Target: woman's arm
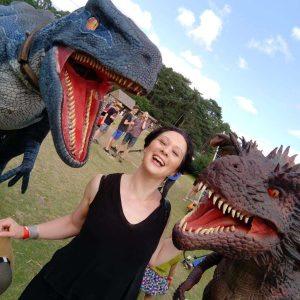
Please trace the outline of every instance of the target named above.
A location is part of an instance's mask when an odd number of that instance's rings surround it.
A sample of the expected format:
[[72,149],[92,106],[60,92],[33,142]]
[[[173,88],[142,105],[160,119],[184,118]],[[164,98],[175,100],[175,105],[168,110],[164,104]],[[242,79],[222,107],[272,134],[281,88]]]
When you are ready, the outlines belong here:
[[163,240],[161,239],[156,250],[155,251],[152,256],[149,263],[150,267],[152,267],[160,265],[170,260],[181,253],[182,251],[177,249],[174,245],[171,237]]
[[[98,190],[100,180],[102,175],[97,175],[86,186],[82,200],[74,212],[68,215],[37,225],[37,229],[39,238],[44,239],[62,239],[71,237],[75,236],[79,233],[88,213],[90,203],[92,202]],[[17,223],[11,218],[0,220],[0,237],[10,237],[18,239],[22,239],[24,232],[24,226],[22,226]]]
[[145,119],[142,125],[142,130],[145,130],[147,123],[147,119]]
[[178,263],[176,263],[172,265],[170,269],[168,277],[174,277]]

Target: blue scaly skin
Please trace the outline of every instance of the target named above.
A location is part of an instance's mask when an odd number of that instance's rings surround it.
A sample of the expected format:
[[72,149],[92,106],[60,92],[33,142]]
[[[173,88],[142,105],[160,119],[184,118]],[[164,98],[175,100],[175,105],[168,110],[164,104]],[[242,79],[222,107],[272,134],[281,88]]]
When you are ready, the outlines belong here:
[[[114,84],[132,93],[144,94],[152,90],[161,66],[161,57],[159,51],[132,21],[117,10],[109,0],[90,0],[84,7],[58,20],[49,12],[35,9],[26,3],[17,2],[7,6],[0,5],[0,167],[0,182],[13,178],[9,183],[10,186],[22,177],[22,192],[26,191],[29,179],[40,145],[50,128],[57,152],[63,161],[71,167],[80,167],[86,163],[90,144],[100,107],[101,100]],[[32,32],[38,25],[50,23],[38,31],[30,48],[29,63],[39,79],[39,91],[29,84],[20,70],[20,65],[17,59],[20,48],[26,37],[26,32]],[[20,154],[25,154],[22,165],[2,175],[3,170],[9,160]]]

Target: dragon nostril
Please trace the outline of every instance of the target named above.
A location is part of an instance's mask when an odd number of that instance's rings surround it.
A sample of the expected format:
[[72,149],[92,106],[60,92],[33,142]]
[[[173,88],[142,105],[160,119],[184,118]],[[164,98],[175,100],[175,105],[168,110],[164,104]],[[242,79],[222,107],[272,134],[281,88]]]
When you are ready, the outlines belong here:
[[234,164],[233,166],[234,168],[238,168],[238,164]]

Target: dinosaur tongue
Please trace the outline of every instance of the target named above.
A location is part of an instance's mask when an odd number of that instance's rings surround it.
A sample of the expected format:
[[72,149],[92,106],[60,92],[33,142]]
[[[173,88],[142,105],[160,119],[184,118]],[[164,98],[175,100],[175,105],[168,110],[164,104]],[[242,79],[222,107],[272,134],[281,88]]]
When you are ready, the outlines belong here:
[[196,229],[200,227],[207,228],[215,227],[219,226],[223,226],[238,225],[238,223],[234,219],[229,216],[225,216],[221,211],[217,209],[212,205],[207,204],[209,205],[203,205],[204,211],[204,213],[202,209],[202,215],[199,216],[200,213],[201,215],[201,210],[198,211],[198,215],[197,217],[197,211],[195,217],[194,215],[189,219],[188,217],[187,222],[187,229],[191,228]]
[[77,72],[69,61],[70,57],[74,51],[68,48],[58,47],[58,59],[57,70],[60,74],[60,78],[63,90],[63,98],[61,110],[61,118],[62,132],[66,147],[70,155],[76,160],[80,162],[85,160],[87,155],[87,150],[95,121],[96,121],[101,101],[110,88],[109,82],[100,78],[89,78]]

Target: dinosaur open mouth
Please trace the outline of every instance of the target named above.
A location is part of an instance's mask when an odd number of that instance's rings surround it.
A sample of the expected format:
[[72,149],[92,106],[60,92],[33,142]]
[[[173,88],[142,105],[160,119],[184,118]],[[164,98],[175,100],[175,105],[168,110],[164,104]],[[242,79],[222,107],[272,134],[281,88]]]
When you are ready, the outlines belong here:
[[277,235],[277,231],[274,225],[270,222],[259,217],[251,215],[247,212],[238,209],[233,205],[226,198],[215,192],[204,183],[200,183],[201,188],[201,192],[206,191],[207,195],[202,198],[201,202],[197,208],[185,216],[179,223],[179,227],[183,232],[187,232],[190,234],[201,235],[230,233],[234,233],[238,231],[253,237],[263,238],[265,236],[270,236]]
[[124,89],[135,94],[143,94],[145,91],[140,85],[110,70],[94,58],[84,53],[65,47],[60,47],[57,47],[57,71],[59,75],[63,91],[63,97],[61,109],[61,125],[64,142],[69,155],[77,162],[82,162],[86,159],[88,148],[95,123],[97,119],[101,101],[105,95],[109,92],[113,83]]

